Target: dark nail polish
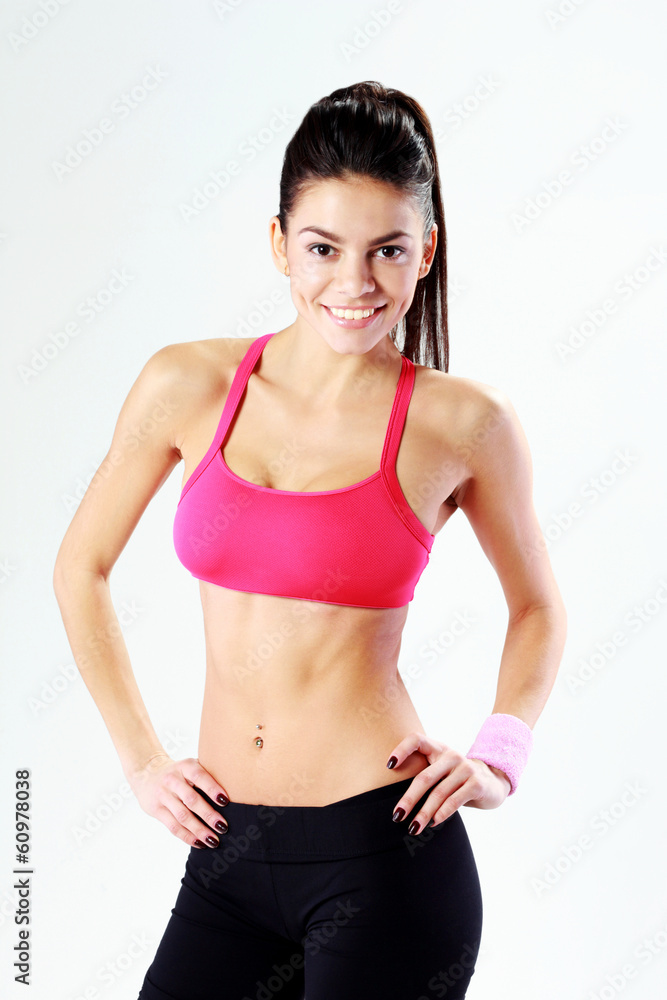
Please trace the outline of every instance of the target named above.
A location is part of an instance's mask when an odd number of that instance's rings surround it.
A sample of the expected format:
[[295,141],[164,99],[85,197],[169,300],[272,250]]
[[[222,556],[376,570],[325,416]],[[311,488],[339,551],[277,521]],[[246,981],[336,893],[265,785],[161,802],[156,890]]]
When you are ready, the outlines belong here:
[[205,848],[206,845],[199,840],[195,840],[193,847],[194,846],[200,849]]
[[216,800],[220,805],[225,806],[228,804],[229,800],[227,797],[222,794],[218,794]]
[[408,835],[415,835],[419,828],[419,823],[415,818],[412,822],[408,830]]
[[216,847],[220,844],[218,839],[211,836],[207,836],[206,839],[207,843],[209,843],[212,847]]
[[215,828],[221,833],[226,833],[228,828],[227,825],[220,820],[218,820],[215,824]]
[[395,756],[391,756],[388,761],[387,764],[387,768],[391,769],[394,768],[397,763],[397,759]]
[[404,818],[405,812],[403,808],[399,807],[396,810],[391,819],[395,822],[400,822]]

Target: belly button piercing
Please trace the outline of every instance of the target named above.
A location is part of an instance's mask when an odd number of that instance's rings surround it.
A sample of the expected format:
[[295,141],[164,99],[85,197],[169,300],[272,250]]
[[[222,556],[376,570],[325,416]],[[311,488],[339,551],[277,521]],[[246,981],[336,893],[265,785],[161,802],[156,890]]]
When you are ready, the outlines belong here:
[[[258,736],[255,740],[255,745],[260,748],[263,746],[263,742],[262,738]],[[255,728],[259,729],[263,728],[263,726],[257,723]]]

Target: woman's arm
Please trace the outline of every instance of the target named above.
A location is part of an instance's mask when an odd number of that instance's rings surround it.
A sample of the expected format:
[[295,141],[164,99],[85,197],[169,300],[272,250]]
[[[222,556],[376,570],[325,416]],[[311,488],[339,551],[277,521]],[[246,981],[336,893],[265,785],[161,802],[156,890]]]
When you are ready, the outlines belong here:
[[[532,500],[532,464],[528,444],[513,406],[505,395],[489,386],[467,380],[464,401],[451,425],[457,426],[457,440],[451,443],[466,471],[452,497],[465,513],[484,551],[498,575],[509,608],[509,623],[502,655],[493,713],[515,716],[532,729],[546,702],[556,678],[566,637],[566,611],[552,571]],[[430,762],[416,777],[395,806],[407,815],[429,787],[433,789],[412,821],[409,833],[423,830],[432,819],[437,826],[463,805],[492,809],[501,804],[510,792],[511,782],[504,771],[477,758],[464,757],[459,751],[420,732],[410,733],[393,749],[387,766],[398,766],[417,750]]]
[[[54,568],[53,585],[74,659],[107,727],[125,773],[144,809],[164,822],[172,833],[191,843],[211,832],[182,805],[198,806],[198,816],[220,819],[204,799],[171,772],[173,763],[159,741],[138,688],[109,589],[109,574],[146,508],[180,460],[179,434],[192,407],[193,381],[183,376],[183,345],[172,345],[156,352],[142,369],[121,409],[108,454],[90,484],[61,543]],[[194,760],[187,770],[187,777],[214,798],[225,790]],[[154,776],[169,773],[165,790],[155,788]],[[145,794],[138,789],[142,781],[147,786]]]
[[519,717],[532,728],[542,711],[555,682],[565,643],[567,624],[566,610],[554,577],[543,536],[534,508],[532,462],[527,439],[512,404],[503,393],[485,386],[475,423],[468,427],[459,447],[464,451],[468,475],[455,496],[456,503],[465,513],[486,555],[496,571],[508,606],[509,622],[501,659],[493,713],[506,713]]

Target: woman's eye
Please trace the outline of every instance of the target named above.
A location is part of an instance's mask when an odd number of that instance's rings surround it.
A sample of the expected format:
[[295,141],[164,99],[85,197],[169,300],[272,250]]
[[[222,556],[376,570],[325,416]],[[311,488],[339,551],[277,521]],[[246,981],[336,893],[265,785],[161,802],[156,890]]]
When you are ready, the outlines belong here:
[[[387,246],[379,249],[386,250],[398,251],[401,256],[404,252],[402,249],[396,246]],[[386,257],[384,258],[389,260],[396,259],[395,253],[392,257]]]
[[[395,260],[406,252],[401,248],[396,246],[386,246],[381,248],[375,253],[382,253],[386,250],[393,251],[391,256],[382,255],[384,260]],[[315,251],[315,255],[324,258],[331,256],[328,253],[324,254],[318,252],[320,249],[329,250],[333,249],[329,244],[316,244],[309,247],[309,251],[311,252]]]

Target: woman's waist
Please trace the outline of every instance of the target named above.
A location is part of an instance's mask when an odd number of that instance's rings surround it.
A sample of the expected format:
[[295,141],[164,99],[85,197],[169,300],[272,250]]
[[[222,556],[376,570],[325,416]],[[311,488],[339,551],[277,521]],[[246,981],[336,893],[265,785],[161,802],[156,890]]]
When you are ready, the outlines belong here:
[[304,710],[286,717],[275,711],[242,718],[229,711],[214,712],[210,701],[202,713],[198,755],[200,762],[220,783],[231,798],[239,802],[281,805],[323,805],[418,773],[429,763],[423,755],[414,752],[399,768],[388,770],[386,764],[393,749],[411,730],[423,728],[411,702],[401,708],[393,705],[369,724],[351,703],[345,717],[336,712]]
[[421,727],[412,699],[394,665],[366,670],[333,668],[316,671],[273,665],[261,675],[239,681],[238,677],[211,670],[207,671],[202,710],[202,729],[214,739],[238,747],[251,745],[272,753],[293,751],[298,746],[309,750],[319,744],[340,745],[380,745],[402,737],[407,729]]
[[428,765],[428,761],[422,754],[414,753],[399,767],[390,770],[385,766],[391,749],[398,741],[370,746],[340,746],[332,745],[311,747],[309,752],[286,753],[282,751],[264,753],[264,749],[253,748],[257,756],[238,748],[226,747],[216,740],[209,740],[202,732],[198,753],[199,762],[225,790],[230,800],[239,803],[277,807],[321,807],[377,788],[411,779]]

